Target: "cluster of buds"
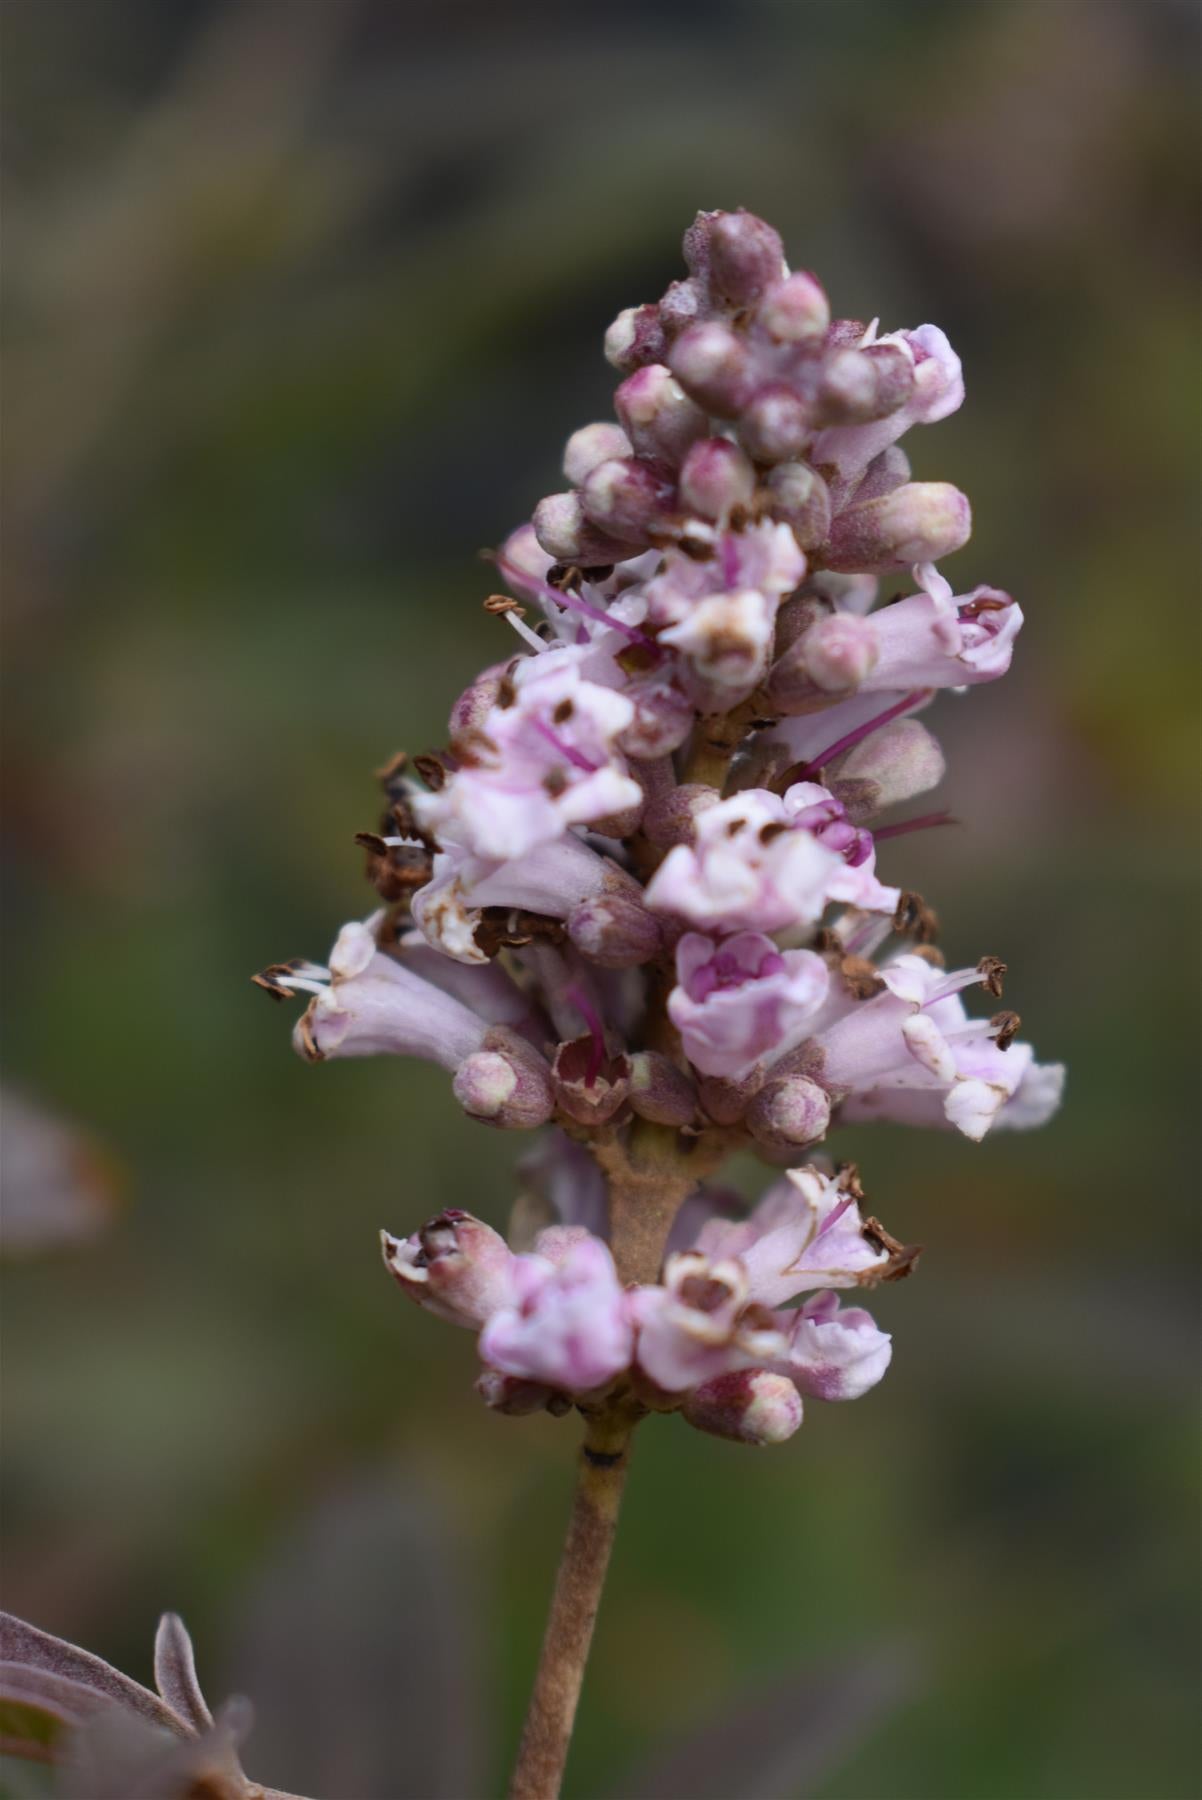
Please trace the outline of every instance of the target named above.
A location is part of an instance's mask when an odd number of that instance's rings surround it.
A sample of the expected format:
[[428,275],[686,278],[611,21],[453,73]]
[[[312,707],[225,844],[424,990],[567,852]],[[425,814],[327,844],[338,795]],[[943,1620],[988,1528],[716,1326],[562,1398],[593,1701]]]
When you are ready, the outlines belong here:
[[[573,433],[563,463],[570,489],[543,500],[493,557],[506,589],[484,603],[512,644],[455,702],[445,747],[395,759],[381,772],[387,806],[379,831],[360,834],[379,905],[340,933],[328,963],[275,964],[255,979],[276,996],[309,995],[293,1041],[307,1060],[390,1052],[439,1062],[466,1114],[498,1129],[547,1127],[542,1228],[520,1253],[468,1214],[442,1213],[409,1239],[384,1238],[387,1266],[418,1303],[479,1333],[482,1396],[502,1412],[591,1407],[614,1395],[743,1442],[777,1442],[800,1423],[802,1398],[850,1399],[884,1374],[890,1343],[861,1309],[840,1307],[834,1292],[907,1272],[914,1259],[860,1212],[858,1181],[813,1157],[838,1124],[879,1119],[984,1134],[1043,1123],[1058,1106],[1063,1069],[1037,1063],[1010,1010],[966,1011],[973,986],[1000,1000],[1005,965],[992,955],[963,970],[945,969],[931,907],[877,870],[884,844],[947,815],[880,819],[940,782],[944,756],[921,715],[941,687],[962,690],[1006,673],[1023,616],[1010,595],[983,585],[958,596],[935,564],[969,538],[969,502],[948,483],[911,481],[902,433],[950,414],[964,398],[960,362],[936,326],[880,334],[875,323],[835,319],[816,279],[787,270],[778,234],[752,214],[701,213],[684,238],[688,277],[613,323],[605,352],[620,373],[616,418]],[[655,1267],[635,1266],[608,1202],[650,1136],[672,1169],[677,1221],[665,1217]],[[741,1222],[706,1181],[722,1155],[741,1148],[790,1171]],[[879,601],[881,575],[914,588]]]

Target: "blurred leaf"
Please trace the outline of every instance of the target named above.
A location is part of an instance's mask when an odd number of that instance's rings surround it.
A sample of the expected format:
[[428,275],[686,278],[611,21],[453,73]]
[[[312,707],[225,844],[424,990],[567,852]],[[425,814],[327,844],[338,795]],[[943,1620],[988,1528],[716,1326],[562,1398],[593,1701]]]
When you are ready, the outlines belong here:
[[234,1661],[236,1685],[256,1695],[256,1762],[312,1793],[389,1800],[458,1800],[481,1791],[480,1697],[476,1687],[476,1653],[465,1610],[466,1586],[434,1512],[399,1477],[387,1473],[337,1491],[319,1506],[251,1591]]
[[3,1129],[0,1151],[4,1199],[0,1223],[0,1252],[8,1257],[88,1244],[110,1224],[120,1195],[116,1165],[104,1150],[78,1126],[54,1115],[31,1100],[6,1088],[0,1096]]
[[677,1745],[657,1755],[622,1783],[619,1800],[802,1800],[901,1705],[914,1697],[921,1686],[914,1647],[894,1645],[832,1665],[811,1667],[748,1690],[737,1704]]
[[5,1662],[30,1672],[45,1672],[54,1683],[67,1684],[59,1689],[64,1695],[75,1688],[115,1704],[177,1737],[186,1735],[182,1720],[158,1697],[98,1657],[5,1612],[0,1615],[0,1652]]
[[161,1618],[156,1635],[154,1656],[155,1682],[161,1696],[196,1732],[212,1728],[213,1718],[206,1703],[197,1677],[192,1642],[182,1620],[175,1613],[166,1613]]

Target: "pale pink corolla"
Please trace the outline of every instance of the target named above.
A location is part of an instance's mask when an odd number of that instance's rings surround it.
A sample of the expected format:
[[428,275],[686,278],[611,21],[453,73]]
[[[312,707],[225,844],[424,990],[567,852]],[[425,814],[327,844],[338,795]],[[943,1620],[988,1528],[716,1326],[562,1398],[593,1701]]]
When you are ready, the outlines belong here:
[[1016,1125],[1041,1125],[1057,1105],[1064,1073],[1057,1065],[1037,1066],[1030,1045],[1011,1041],[1007,1014],[991,1020],[969,1018],[959,996],[963,989],[989,983],[988,966],[947,973],[917,955],[901,954],[878,970],[884,991],[867,1000],[850,1003],[816,1033],[808,1072],[842,1103],[845,1120],[880,1118],[918,1124],[948,1123],[975,1141],[980,1141],[1014,1101]]
[[828,1290],[816,1294],[793,1313],[778,1314],[779,1322],[789,1330],[788,1355],[778,1367],[789,1375],[803,1395],[825,1401],[848,1401],[862,1396],[883,1378],[893,1355],[890,1335],[881,1331],[866,1309],[841,1306],[834,1292]]
[[668,999],[668,1014],[681,1034],[684,1051],[691,1063],[705,1075],[737,1079],[769,1055],[779,1056],[802,1040],[827,993],[829,978],[824,959],[807,950],[779,951],[771,939],[759,933],[744,932],[716,941],[696,933],[685,933],[676,949],[677,984]]
[[841,498],[853,493],[865,470],[914,424],[936,422],[956,411],[964,399],[964,385],[960,360],[940,327],[927,324],[912,330],[902,330],[879,337],[871,329],[860,345],[892,346],[908,358],[913,372],[913,385],[905,403],[882,418],[861,424],[830,427],[816,435],[808,459],[817,467],[832,467],[837,477],[836,496]]
[[856,1198],[815,1167],[791,1170],[768,1190],[747,1219],[733,1223],[716,1217],[703,1226],[697,1238],[697,1250],[714,1259],[737,1259],[747,1273],[748,1298],[767,1307],[779,1307],[802,1293],[816,1289],[870,1285],[885,1271],[890,1257],[877,1240],[868,1235]]
[[871,834],[849,824],[841,805],[819,784],[804,782],[793,785],[783,797],[761,788],[743,791],[698,814],[694,843],[673,847],[648,886],[645,899],[651,908],[676,915],[713,932],[755,931],[770,932],[817,922],[829,901],[839,900],[868,910],[893,911],[900,893],[877,882]]
[[614,747],[614,740],[634,720],[634,705],[621,693],[585,679],[572,652],[550,652],[523,660],[515,667],[510,690],[488,713],[480,729],[458,745],[462,761],[439,792],[414,798],[420,822],[444,843],[458,845],[483,858],[514,858],[558,837],[571,825],[594,821],[639,805],[643,794]]
[[491,1315],[479,1339],[481,1359],[503,1373],[571,1392],[584,1392],[603,1386],[631,1362],[633,1336],[624,1291],[617,1276],[609,1248],[598,1240],[573,1228],[570,1241],[556,1245],[557,1261],[538,1253],[514,1258],[512,1302]]

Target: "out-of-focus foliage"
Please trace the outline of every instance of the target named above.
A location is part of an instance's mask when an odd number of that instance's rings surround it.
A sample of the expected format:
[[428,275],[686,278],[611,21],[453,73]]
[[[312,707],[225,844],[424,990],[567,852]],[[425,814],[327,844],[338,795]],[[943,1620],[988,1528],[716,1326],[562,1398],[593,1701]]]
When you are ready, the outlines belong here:
[[[438,743],[453,694],[510,640],[478,607],[491,582],[474,558],[553,486],[563,437],[608,405],[600,333],[618,307],[661,292],[694,209],[745,204],[772,219],[842,312],[944,325],[966,361],[968,406],[915,443],[915,472],[968,490],[978,529],[950,573],[1012,588],[1029,618],[1010,681],[931,715],[951,754],[944,803],[967,824],[905,846],[957,962],[997,952],[1040,1052],[1071,1064],[1067,1110],[1047,1133],[981,1146],[880,1128],[843,1139],[891,1226],[929,1246],[919,1277],[884,1303],[898,1354],[885,1386],[855,1409],[817,1409],[790,1448],[759,1460],[664,1423],[644,1432],[569,1783],[576,1797],[610,1794],[755,1686],[912,1645],[917,1672],[855,1750],[803,1778],[814,1800],[1179,1800],[1195,1788],[1190,1667],[1195,1643],[1192,1058],[1198,572],[1193,539],[1196,220],[1192,16],[1170,0],[794,5],[765,0],[572,8],[511,4],[12,2],[6,21],[7,1076],[100,1140],[126,1173],[130,1201],[99,1244],[25,1262],[6,1275],[6,1605],[141,1676],[158,1611],[185,1612],[214,1691],[264,1686],[264,1734],[299,1605],[346,1607],[331,1523],[341,1496],[394,1481],[399,1519],[432,1512],[482,1630],[480,1743],[496,1780],[518,1730],[569,1485],[573,1422],[487,1416],[471,1394],[471,1345],[407,1310],[378,1266],[374,1233],[459,1204],[503,1220],[518,1143],[466,1126],[437,1070],[382,1062],[306,1068],[247,974],[277,956],[324,953],[338,923],[368,907],[351,833],[375,822],[370,770],[397,747]],[[396,1625],[414,1603],[413,1569],[381,1553],[361,1609],[363,1666],[391,1645],[398,1708],[440,1653]],[[388,1796],[431,1792],[406,1709]],[[320,1778],[342,1800],[361,1777],[331,1718]],[[312,1741],[315,1703],[302,1687],[296,1733]],[[330,1638],[355,1655],[345,1611]],[[426,1731],[463,1730],[433,1709]]]

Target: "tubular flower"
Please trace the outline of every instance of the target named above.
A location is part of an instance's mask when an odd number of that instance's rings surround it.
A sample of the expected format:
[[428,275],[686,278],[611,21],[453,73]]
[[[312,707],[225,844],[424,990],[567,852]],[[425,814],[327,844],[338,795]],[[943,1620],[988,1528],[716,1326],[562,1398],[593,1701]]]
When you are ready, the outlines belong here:
[[[788,268],[777,232],[740,210],[699,214],[684,236],[685,273],[656,301],[626,309],[605,334],[605,354],[619,375],[611,419],[583,423],[566,441],[562,491],[545,496],[493,553],[496,651],[451,708],[445,742],[382,769],[383,814],[360,836],[377,910],[341,932],[328,962],[275,964],[255,979],[277,998],[305,997],[293,1042],[307,1062],[372,1054],[425,1057],[447,1071],[453,1100],[473,1119],[499,1128],[552,1128],[522,1169],[511,1238],[453,1208],[383,1249],[390,1272],[415,1303],[478,1334],[481,1397],[498,1413],[679,1410],[693,1426],[742,1444],[780,1443],[801,1425],[803,1399],[855,1399],[883,1377],[892,1343],[863,1310],[836,1295],[906,1274],[915,1258],[866,1214],[854,1171],[799,1164],[843,1125],[879,1120],[957,1131],[968,1138],[1045,1123],[1060,1102],[1064,1069],[1037,1061],[1009,1009],[972,1017],[963,1001],[973,985],[1000,1000],[1003,964],[946,971],[931,907],[900,882],[905,834],[951,822],[943,811],[889,816],[938,785],[945,768],[930,709],[1008,673],[1023,623],[1020,605],[999,587],[951,583],[938,564],[970,539],[970,502],[951,482],[913,478],[903,438],[952,414],[965,400],[961,360],[937,325],[895,329],[837,316],[815,276]],[[709,1178],[733,1149],[786,1171],[751,1211]]]

